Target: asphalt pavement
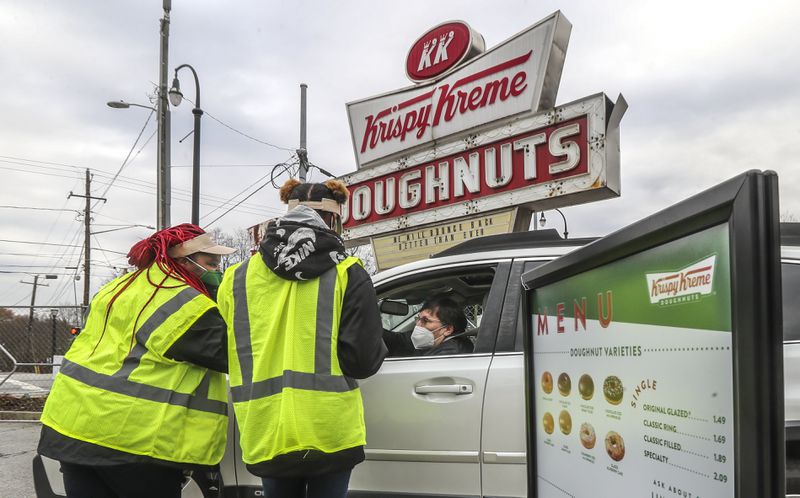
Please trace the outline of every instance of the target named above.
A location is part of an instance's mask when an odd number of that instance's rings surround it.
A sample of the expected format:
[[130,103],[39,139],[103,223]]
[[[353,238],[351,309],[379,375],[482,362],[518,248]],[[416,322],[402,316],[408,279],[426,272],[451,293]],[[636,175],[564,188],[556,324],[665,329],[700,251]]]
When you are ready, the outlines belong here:
[[35,498],[32,470],[32,462],[38,442],[41,426],[40,422],[13,422],[5,421],[0,423],[0,498]]

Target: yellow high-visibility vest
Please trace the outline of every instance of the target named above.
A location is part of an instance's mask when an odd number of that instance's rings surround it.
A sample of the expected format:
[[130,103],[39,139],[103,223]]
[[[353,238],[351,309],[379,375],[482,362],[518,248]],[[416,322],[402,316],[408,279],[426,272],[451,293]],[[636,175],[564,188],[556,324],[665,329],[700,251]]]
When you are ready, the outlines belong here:
[[361,394],[356,381],[343,375],[338,360],[337,345],[342,304],[348,278],[346,269],[361,262],[356,258],[349,257],[316,279],[295,281],[285,280],[268,269],[260,255],[256,254],[247,261],[228,269],[218,292],[219,310],[228,325],[229,379],[234,409],[241,436],[240,440],[244,463],[251,464],[268,461],[279,455],[300,450],[315,450],[330,453],[365,445],[365,429]]
[[[43,411],[41,423],[68,437],[133,454],[164,460],[190,464],[213,465],[221,460],[225,448],[227,429],[226,375],[186,362],[178,362],[163,355],[194,323],[202,314],[215,307],[215,303],[205,295],[175,279],[169,278],[154,264],[130,283],[129,287],[114,301],[106,321],[106,310],[111,299],[135,274],[126,274],[105,285],[93,299],[84,328],[66,354]],[[165,286],[153,295],[154,287],[148,281]]]

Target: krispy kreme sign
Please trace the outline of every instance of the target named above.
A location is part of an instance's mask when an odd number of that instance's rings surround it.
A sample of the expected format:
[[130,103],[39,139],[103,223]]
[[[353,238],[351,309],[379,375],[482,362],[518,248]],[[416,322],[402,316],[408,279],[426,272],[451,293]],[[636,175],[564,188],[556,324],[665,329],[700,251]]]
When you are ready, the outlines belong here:
[[480,52],[482,38],[462,22],[447,23],[431,30],[415,42],[406,60],[406,70],[413,82],[438,77],[436,81],[347,104],[353,144],[359,169],[374,164],[378,161],[430,145],[434,142],[502,119],[536,112],[554,105],[571,26],[563,16],[557,12],[487,52],[465,62],[470,55]]
[[354,241],[438,222],[515,206],[539,210],[602,199],[619,195],[619,142],[618,125],[626,105],[613,103],[603,94],[598,94],[461,138],[441,142],[435,147],[363,169],[342,178],[352,193],[343,213],[344,238]]
[[649,294],[651,304],[677,304],[691,301],[690,297],[695,298],[713,293],[713,280],[716,257],[715,254],[679,271],[664,273],[650,273],[646,275],[648,284]]
[[584,174],[588,171],[587,115],[583,115],[569,121],[524,132],[478,147],[446,156],[350,186],[351,194],[349,206],[344,218],[344,226],[349,227],[458,203],[465,202],[534,185]]
[[412,46],[406,58],[406,73],[410,80],[416,83],[423,82],[440,77],[466,60],[483,52],[485,48],[485,43],[482,36],[470,28],[468,24],[461,21],[450,21],[433,28],[420,37]]

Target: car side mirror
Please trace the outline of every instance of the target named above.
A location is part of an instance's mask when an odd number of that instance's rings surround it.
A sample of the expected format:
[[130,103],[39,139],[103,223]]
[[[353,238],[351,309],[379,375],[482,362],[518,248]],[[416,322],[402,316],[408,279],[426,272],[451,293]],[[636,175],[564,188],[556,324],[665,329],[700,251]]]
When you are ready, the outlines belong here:
[[381,300],[379,307],[380,311],[385,314],[399,316],[405,316],[409,314],[409,306],[405,303],[397,301],[387,300]]

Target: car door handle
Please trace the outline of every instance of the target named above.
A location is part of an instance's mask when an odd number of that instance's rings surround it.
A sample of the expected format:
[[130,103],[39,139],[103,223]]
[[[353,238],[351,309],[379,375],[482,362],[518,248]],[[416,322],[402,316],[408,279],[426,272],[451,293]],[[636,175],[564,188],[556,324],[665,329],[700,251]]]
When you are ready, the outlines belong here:
[[472,394],[473,392],[473,386],[465,384],[446,384],[444,385],[423,385],[415,387],[415,393],[421,395],[438,393],[459,395]]

